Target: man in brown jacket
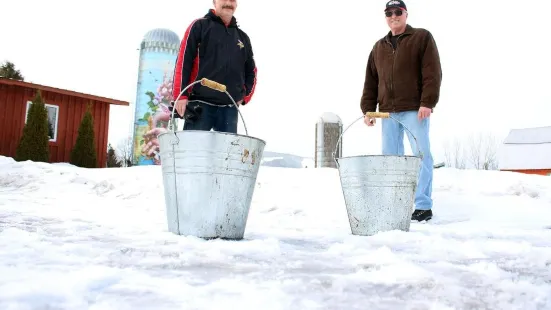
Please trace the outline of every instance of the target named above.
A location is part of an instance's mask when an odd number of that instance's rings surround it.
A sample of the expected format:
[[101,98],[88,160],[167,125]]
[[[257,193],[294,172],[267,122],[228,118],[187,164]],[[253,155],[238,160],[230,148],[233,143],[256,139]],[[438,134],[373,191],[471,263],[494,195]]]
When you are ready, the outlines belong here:
[[[418,185],[415,197],[415,210],[412,215],[412,220],[425,221],[432,219],[432,198],[433,160],[430,149],[429,128],[431,114],[439,100],[442,75],[439,53],[434,38],[430,32],[421,28],[414,28],[407,24],[407,8],[404,2],[399,0],[391,0],[386,3],[385,15],[390,31],[386,36],[376,42],[370,53],[367,64],[363,93],[361,100],[361,109],[363,113],[377,111],[377,105],[379,112],[390,112],[392,116],[404,124],[416,138],[419,145],[420,151],[410,133],[406,130],[412,151],[416,155],[421,152],[423,156]],[[384,155],[404,155],[403,139],[404,129],[401,124],[392,119],[382,119],[382,151]],[[365,123],[369,126],[375,125],[375,119],[365,116]]]

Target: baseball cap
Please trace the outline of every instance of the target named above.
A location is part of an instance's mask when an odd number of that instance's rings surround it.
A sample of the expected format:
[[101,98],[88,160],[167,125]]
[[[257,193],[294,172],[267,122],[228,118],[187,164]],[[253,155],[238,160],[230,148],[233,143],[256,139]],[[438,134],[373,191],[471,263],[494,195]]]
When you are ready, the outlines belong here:
[[385,10],[389,9],[390,8],[399,8],[405,10],[407,10],[406,4],[403,1],[399,0],[391,0],[386,3],[386,7]]

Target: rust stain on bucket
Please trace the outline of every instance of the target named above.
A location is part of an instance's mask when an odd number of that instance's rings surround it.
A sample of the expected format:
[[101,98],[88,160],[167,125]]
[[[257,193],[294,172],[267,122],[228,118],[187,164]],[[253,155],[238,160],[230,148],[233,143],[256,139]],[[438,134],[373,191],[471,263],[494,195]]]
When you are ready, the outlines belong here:
[[249,151],[248,149],[244,149],[242,157],[242,163],[245,163],[249,155]]

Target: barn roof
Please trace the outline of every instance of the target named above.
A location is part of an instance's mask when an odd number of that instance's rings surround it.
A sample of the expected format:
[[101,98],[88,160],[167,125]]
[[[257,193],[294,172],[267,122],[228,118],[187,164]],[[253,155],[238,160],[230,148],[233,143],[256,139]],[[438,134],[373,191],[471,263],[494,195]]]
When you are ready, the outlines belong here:
[[509,134],[504,141],[504,144],[532,144],[547,143],[551,143],[551,125],[546,127],[542,127],[519,129],[515,129],[511,130]]
[[512,129],[504,141],[499,154],[499,166],[501,170],[519,170],[542,169],[551,169],[551,126],[544,127],[517,129]]
[[0,84],[17,86],[38,89],[38,90],[52,92],[80,98],[93,100],[107,103],[115,105],[119,105],[128,106],[129,102],[99,96],[88,94],[78,92],[64,89],[57,88],[33,83],[0,77]]

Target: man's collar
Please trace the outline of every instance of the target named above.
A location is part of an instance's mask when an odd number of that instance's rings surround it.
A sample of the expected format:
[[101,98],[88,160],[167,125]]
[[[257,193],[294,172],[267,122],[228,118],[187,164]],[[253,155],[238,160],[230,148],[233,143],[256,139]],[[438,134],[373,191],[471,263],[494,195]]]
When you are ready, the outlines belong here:
[[[408,24],[406,24],[406,28],[404,32],[401,34],[399,35],[408,35],[413,34],[414,28]],[[389,31],[387,35],[385,36],[385,40],[390,42],[390,38],[394,35],[392,35],[392,31]]]
[[[210,9],[208,13],[204,16],[218,22],[219,22],[225,25],[225,24],[223,20],[222,20],[220,16],[216,15],[215,9]],[[237,27],[237,22],[235,16],[232,16],[232,18],[229,25],[226,25],[228,27]]]

